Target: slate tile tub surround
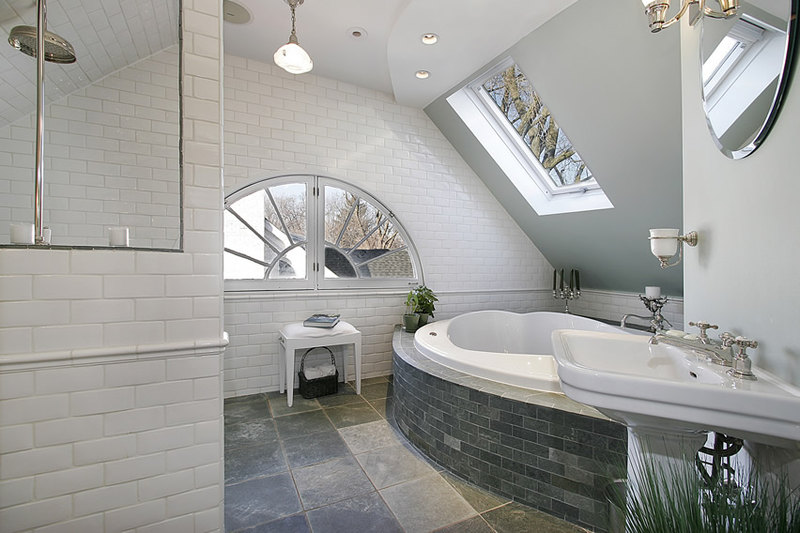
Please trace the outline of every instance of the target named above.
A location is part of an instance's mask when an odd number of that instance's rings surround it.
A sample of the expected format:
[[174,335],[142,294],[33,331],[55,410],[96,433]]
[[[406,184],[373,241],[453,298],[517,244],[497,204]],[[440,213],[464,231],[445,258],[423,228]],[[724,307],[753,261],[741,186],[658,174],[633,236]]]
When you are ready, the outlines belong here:
[[624,425],[611,421],[595,410],[571,400],[562,394],[538,392],[491,382],[443,367],[419,354],[413,346],[413,335],[397,328],[393,340],[394,399],[393,406],[397,426],[414,445],[436,462],[474,484],[562,519],[598,531],[607,531],[608,507],[602,490],[609,480],[623,470],[627,460],[627,431]]

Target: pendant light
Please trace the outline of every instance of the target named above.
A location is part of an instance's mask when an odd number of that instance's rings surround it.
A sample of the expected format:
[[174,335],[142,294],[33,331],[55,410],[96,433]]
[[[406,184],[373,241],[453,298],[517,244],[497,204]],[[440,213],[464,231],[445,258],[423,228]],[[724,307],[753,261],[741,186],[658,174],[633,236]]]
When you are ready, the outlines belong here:
[[288,43],[280,47],[274,54],[274,60],[275,64],[292,74],[301,74],[311,71],[313,67],[313,62],[308,54],[298,43],[295,28],[295,10],[298,5],[302,5],[305,0],[285,0],[288,4],[291,10],[291,21],[292,27]]

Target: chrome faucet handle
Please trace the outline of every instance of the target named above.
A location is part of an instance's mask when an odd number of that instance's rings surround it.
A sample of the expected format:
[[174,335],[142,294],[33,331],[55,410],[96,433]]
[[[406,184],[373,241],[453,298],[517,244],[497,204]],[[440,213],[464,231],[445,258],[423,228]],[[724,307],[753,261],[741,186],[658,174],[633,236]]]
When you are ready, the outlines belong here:
[[755,380],[756,378],[751,369],[751,362],[746,351],[747,348],[758,348],[758,342],[754,340],[748,339],[742,336],[736,336],[734,343],[739,346],[738,352],[733,361],[733,368],[729,371],[732,376],[750,380]]
[[728,332],[724,332],[719,335],[722,346],[726,348],[730,348],[734,344],[736,343],[736,337],[732,333]]
[[707,329],[717,329],[720,327],[717,325],[702,321],[697,322],[689,322],[689,326],[697,327],[700,329],[700,333],[699,337],[702,342],[706,343],[708,340]]

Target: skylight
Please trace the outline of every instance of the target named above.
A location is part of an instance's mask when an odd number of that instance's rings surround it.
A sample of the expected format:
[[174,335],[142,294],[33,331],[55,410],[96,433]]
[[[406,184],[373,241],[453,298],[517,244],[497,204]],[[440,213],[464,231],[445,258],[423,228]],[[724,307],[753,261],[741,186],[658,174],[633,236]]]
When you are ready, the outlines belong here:
[[603,192],[585,161],[578,152],[521,69],[510,60],[506,60],[448,98],[448,102],[535,211],[541,215],[609,208],[614,207]]

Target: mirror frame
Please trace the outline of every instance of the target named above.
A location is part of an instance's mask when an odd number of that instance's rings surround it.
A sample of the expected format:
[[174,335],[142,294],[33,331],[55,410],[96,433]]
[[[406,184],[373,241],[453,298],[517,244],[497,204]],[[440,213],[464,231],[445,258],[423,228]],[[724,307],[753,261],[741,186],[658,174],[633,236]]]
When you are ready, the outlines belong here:
[[754,133],[753,139],[747,144],[736,149],[731,149],[723,145],[716,133],[709,118],[703,85],[702,65],[704,60],[703,55],[703,36],[705,24],[718,22],[704,17],[702,23],[698,51],[700,58],[700,67],[699,71],[700,83],[700,95],[707,126],[710,134],[715,144],[722,154],[733,160],[743,159],[756,151],[767,137],[777,118],[790,85],[795,61],[796,49],[800,41],[798,37],[798,12],[800,8],[800,0],[785,0],[789,3],[788,26],[786,30],[787,36],[785,44],[783,60],[779,81],[772,100],[769,111],[759,127]]

